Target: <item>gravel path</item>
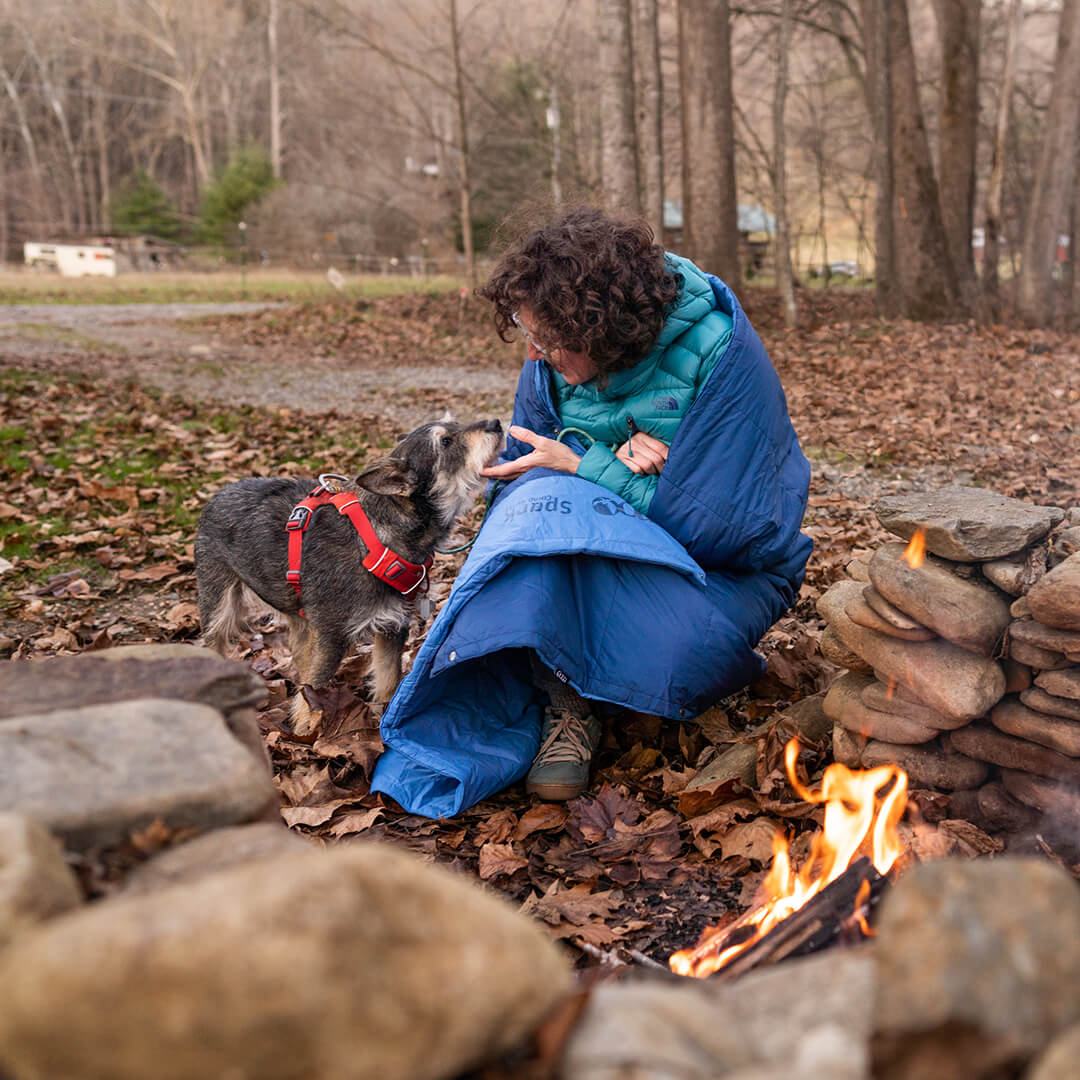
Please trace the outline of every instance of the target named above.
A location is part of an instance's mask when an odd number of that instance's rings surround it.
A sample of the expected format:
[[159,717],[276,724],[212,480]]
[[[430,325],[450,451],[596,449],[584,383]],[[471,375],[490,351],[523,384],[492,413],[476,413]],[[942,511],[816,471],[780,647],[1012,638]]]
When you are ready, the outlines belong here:
[[359,358],[315,359],[287,349],[268,350],[224,339],[211,328],[192,321],[200,317],[248,313],[284,305],[252,302],[112,305],[16,305],[0,308],[0,364],[26,362],[133,376],[152,385],[196,399],[270,406],[287,406],[304,412],[377,413],[406,430],[449,411],[457,415],[509,416],[517,374],[490,368],[470,369],[434,364],[411,364],[367,369]]

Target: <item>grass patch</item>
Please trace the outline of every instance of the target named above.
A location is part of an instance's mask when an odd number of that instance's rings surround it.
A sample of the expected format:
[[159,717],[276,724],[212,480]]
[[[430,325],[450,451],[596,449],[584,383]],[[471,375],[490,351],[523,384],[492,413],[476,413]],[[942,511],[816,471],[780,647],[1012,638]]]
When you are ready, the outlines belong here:
[[115,304],[262,301],[294,302],[338,298],[371,300],[386,296],[423,293],[436,294],[458,289],[462,279],[448,276],[417,278],[401,275],[346,275],[346,285],[340,292],[332,287],[323,274],[262,269],[250,271],[244,278],[237,269],[225,271],[128,274],[112,278],[63,278],[53,274],[15,271],[0,272],[0,304]]
[[[167,557],[188,559],[199,516],[210,493],[243,475],[313,475],[325,471],[359,471],[369,456],[393,444],[392,433],[376,424],[366,429],[353,417],[323,417],[314,425],[288,410],[195,403],[130,382],[102,382],[85,375],[42,373],[0,369],[0,501],[15,510],[0,518],[0,555],[20,562],[17,570],[4,574],[4,589],[17,588],[69,568],[86,571],[87,580],[102,579],[104,566],[130,566]],[[103,549],[110,553],[103,564],[96,554]]]

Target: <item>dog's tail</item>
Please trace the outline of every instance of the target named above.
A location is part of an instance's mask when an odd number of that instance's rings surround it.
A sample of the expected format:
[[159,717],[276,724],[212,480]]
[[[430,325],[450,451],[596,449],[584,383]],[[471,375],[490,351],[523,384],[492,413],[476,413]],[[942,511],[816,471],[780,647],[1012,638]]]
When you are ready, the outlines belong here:
[[196,542],[196,574],[198,589],[198,602],[203,643],[224,655],[227,646],[249,630],[248,613],[250,605],[248,598],[256,599],[229,564],[208,551],[206,545],[198,543],[201,537]]

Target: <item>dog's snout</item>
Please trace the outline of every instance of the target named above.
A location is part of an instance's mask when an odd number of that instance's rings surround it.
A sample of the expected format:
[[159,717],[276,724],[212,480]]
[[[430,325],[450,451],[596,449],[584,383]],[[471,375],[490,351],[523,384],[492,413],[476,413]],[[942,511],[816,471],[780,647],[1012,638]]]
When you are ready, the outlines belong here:
[[501,434],[503,429],[500,420],[496,419],[485,422],[483,430],[488,432]]

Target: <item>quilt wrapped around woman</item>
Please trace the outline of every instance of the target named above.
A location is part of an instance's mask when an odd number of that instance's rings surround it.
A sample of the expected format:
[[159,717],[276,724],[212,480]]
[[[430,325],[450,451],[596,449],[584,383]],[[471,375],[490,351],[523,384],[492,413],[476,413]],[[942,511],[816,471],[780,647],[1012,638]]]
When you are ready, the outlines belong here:
[[[544,701],[532,682],[528,650],[586,698],[677,720],[692,717],[762,674],[765,662],[753,647],[796,598],[813,542],[800,532],[811,474],[790,421],[781,384],[761,342],[729,288],[710,275],[716,308],[733,320],[729,343],[675,434],[646,516],[611,491],[577,476],[535,468],[497,494],[461,573],[381,721],[386,750],[376,766],[372,785],[411,812],[433,817],[450,817],[526,775],[537,749]],[[515,402],[514,423],[547,435],[561,427],[543,362],[524,365]],[[510,441],[508,458],[529,449]]]

